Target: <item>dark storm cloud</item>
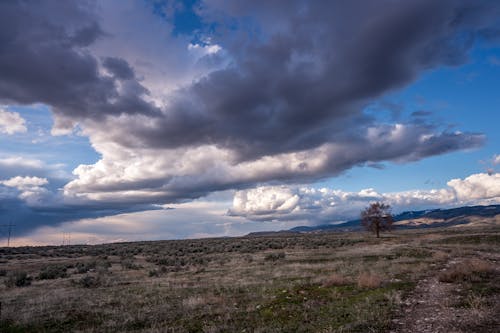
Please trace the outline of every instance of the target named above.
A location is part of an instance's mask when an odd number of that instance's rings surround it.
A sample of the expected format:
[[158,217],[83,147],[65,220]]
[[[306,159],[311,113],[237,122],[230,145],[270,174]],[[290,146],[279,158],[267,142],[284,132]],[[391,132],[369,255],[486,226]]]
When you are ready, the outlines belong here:
[[[87,118],[97,118],[108,114],[135,113],[154,113],[155,109],[141,98],[147,89],[128,89],[125,97],[117,88],[117,79],[134,79],[130,68],[124,60],[107,58],[104,64],[116,77],[106,77],[99,74],[99,61],[85,48],[106,35],[101,29],[91,2],[83,1],[2,1],[0,6],[0,101],[5,103],[28,104],[41,102],[51,106],[56,114],[76,121]],[[136,82],[137,88],[141,86]]]
[[[242,159],[252,159],[267,155],[313,148],[324,143],[355,139],[362,129],[373,124],[374,119],[361,113],[364,105],[383,94],[408,84],[424,71],[440,66],[458,66],[467,60],[468,52],[484,31],[498,26],[498,17],[490,13],[498,11],[498,3],[487,1],[428,1],[328,2],[280,1],[225,2],[209,1],[201,12],[206,20],[230,17],[233,28],[222,29],[213,38],[213,42],[222,45],[231,56],[232,66],[216,71],[178,92],[165,117],[149,127],[131,125],[126,131],[137,137],[137,141],[114,139],[127,145],[134,144],[166,148],[212,144],[237,151]],[[452,146],[457,148],[463,146],[463,142],[455,142]]]
[[[103,58],[103,66],[112,76],[101,76],[98,60],[85,48],[99,38],[108,38],[101,28],[91,2],[73,3],[58,7],[52,2],[2,2],[0,10],[0,41],[3,49],[0,55],[0,97],[3,101],[26,104],[42,102],[52,106],[56,115],[67,121],[121,114],[144,114],[157,116],[153,124],[146,125],[131,122],[123,133],[110,139],[126,146],[173,148],[211,144],[237,152],[241,160],[249,160],[268,155],[314,148],[324,143],[357,140],[360,133],[374,122],[374,118],[363,114],[363,107],[381,95],[410,83],[423,71],[439,66],[456,66],[466,61],[468,51],[480,35],[498,28],[498,4],[490,1],[428,1],[331,2],[279,1],[226,2],[207,1],[198,12],[205,23],[212,24],[211,20],[218,20],[212,41],[222,46],[232,61],[227,68],[215,71],[176,92],[165,110],[161,112],[141,97],[150,93],[135,78],[134,71],[124,59],[111,57]],[[118,89],[116,81],[125,81]],[[457,142],[452,146],[461,147],[463,142]],[[223,22],[231,22],[231,27],[226,27]]]
[[85,218],[95,218],[133,212],[148,210],[156,210],[160,208],[149,205],[138,205],[130,206],[126,204],[117,204],[113,206],[108,204],[101,206],[97,205],[79,206],[73,206],[69,205],[63,206],[45,207],[41,206],[37,207],[28,206],[24,201],[14,197],[2,197],[2,187],[0,184],[0,214],[2,217],[2,222],[15,224],[14,230],[15,236],[20,236],[25,235],[37,228],[44,226],[56,226],[66,222],[75,221]]
[[111,57],[106,57],[103,62],[103,66],[115,76],[121,79],[126,80],[132,79],[135,75],[132,68],[129,65],[124,59]]

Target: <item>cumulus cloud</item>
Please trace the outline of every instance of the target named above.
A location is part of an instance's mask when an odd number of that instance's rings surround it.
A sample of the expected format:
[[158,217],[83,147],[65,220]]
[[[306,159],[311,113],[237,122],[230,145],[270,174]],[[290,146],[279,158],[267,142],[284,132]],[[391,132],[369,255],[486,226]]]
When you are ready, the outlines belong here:
[[48,183],[47,179],[43,178],[35,177],[22,177],[18,176],[7,180],[1,181],[0,181],[3,185],[16,188],[21,189],[32,187],[37,187],[45,185]]
[[60,164],[49,164],[37,159],[20,156],[7,156],[0,159],[0,215],[7,221],[13,221],[16,225],[16,235],[22,235],[44,225],[56,226],[64,222],[72,221],[84,218],[107,216],[128,212],[160,209],[160,207],[149,205],[130,205],[126,203],[108,203],[103,204],[97,203],[90,204],[71,198],[65,198],[59,190],[67,181],[67,176],[62,173]]
[[500,204],[500,174],[490,175],[482,173],[472,175],[463,179],[452,179],[447,183],[448,187],[443,189],[421,190],[387,193],[380,193],[373,189],[365,189],[358,192],[349,192],[324,188],[318,189],[307,187],[261,187],[235,192],[232,208],[228,211],[228,215],[245,217],[255,221],[304,220],[313,223],[327,223],[357,218],[360,211],[373,201],[383,201],[393,206],[396,211],[431,208],[437,207],[482,204]]
[[300,197],[290,189],[285,187],[263,187],[248,191],[239,191],[235,194],[233,202],[233,215],[238,215],[237,212],[245,212],[252,215],[266,216],[270,214],[289,214],[298,208]]
[[25,120],[16,112],[11,112],[4,110],[0,108],[0,133],[11,135],[17,133],[23,133],[27,131],[26,125],[25,124]]
[[500,173],[490,174],[483,174],[475,174],[463,179],[452,179],[446,184],[449,186],[455,191],[457,198],[462,202],[466,202],[472,200],[486,200],[490,199],[494,201],[500,201]]
[[0,180],[0,184],[9,187],[16,188],[19,192],[19,198],[26,202],[30,206],[45,205],[52,195],[47,189],[43,187],[43,186],[48,184],[48,180],[44,178],[34,177],[22,177],[18,176],[10,179],[4,180]]

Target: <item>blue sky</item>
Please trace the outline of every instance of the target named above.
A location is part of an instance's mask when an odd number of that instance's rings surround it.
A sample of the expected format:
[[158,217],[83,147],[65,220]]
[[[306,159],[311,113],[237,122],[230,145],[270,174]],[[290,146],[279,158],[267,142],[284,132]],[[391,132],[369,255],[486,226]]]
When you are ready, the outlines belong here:
[[488,47],[484,50],[472,50],[469,62],[458,67],[450,67],[435,69],[425,73],[414,83],[385,97],[386,100],[402,107],[402,112],[407,116],[413,112],[422,110],[431,112],[430,118],[434,121],[451,126],[455,129],[483,133],[487,136],[486,143],[479,149],[460,151],[440,156],[434,156],[417,162],[404,164],[385,164],[385,169],[353,168],[340,177],[321,182],[321,185],[337,187],[352,191],[358,191],[367,187],[373,187],[385,192],[413,189],[428,189],[444,186],[451,178],[462,178],[474,173],[483,172],[493,167],[491,160],[499,151],[500,133],[498,125],[500,121],[500,95],[496,92],[500,86],[500,64],[492,63],[492,59],[500,58],[500,49]]
[[81,164],[88,164],[96,162],[99,156],[91,146],[87,137],[77,135],[63,136],[52,136],[50,132],[53,125],[53,119],[48,106],[44,105],[39,105],[35,106],[8,106],[7,110],[21,114],[26,121],[27,132],[11,136],[5,135],[0,145],[2,153],[7,156],[18,155],[41,160],[49,164],[64,164],[63,170],[70,174],[72,170]]
[[396,211],[500,203],[499,155],[500,89],[500,7],[495,1],[464,1],[352,2],[311,3],[298,0],[285,2],[139,1],[90,1],[88,5],[48,1],[27,7],[15,1],[1,4],[1,45],[8,45],[0,58],[0,210],[5,221],[16,223],[17,244],[58,243],[61,232],[72,232],[75,242],[89,243],[123,240],[241,235],[253,231],[286,229],[298,225],[333,223],[357,217],[361,209],[374,200],[388,201]]

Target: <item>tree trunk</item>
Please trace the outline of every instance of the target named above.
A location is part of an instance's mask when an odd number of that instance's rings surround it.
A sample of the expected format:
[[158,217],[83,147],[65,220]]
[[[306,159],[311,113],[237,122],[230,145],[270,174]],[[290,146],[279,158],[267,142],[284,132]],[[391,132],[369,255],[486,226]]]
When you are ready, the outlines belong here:
[[379,238],[380,238],[379,231],[380,231],[380,227],[377,223],[376,228],[376,237]]

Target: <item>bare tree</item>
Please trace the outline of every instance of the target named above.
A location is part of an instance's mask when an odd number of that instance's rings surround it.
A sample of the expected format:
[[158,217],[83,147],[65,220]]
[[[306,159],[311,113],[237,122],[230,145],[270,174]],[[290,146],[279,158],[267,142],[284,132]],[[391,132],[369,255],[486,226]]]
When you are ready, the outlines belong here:
[[391,209],[390,205],[379,202],[375,202],[361,212],[361,218],[362,224],[365,228],[365,229],[376,233],[377,238],[381,237],[380,236],[380,231],[390,231],[393,227],[393,218],[391,213]]

